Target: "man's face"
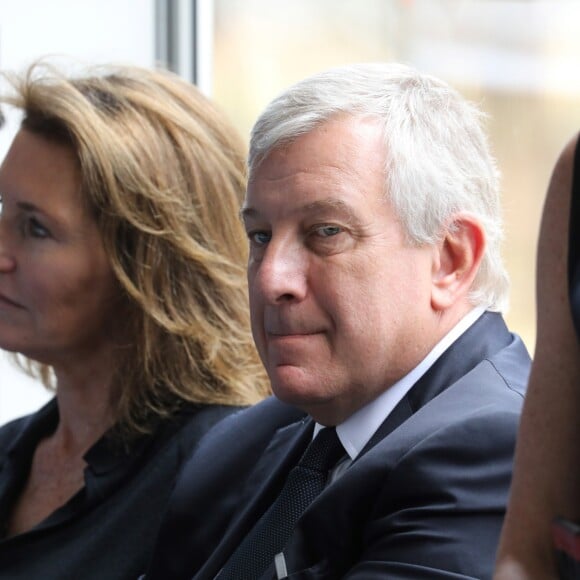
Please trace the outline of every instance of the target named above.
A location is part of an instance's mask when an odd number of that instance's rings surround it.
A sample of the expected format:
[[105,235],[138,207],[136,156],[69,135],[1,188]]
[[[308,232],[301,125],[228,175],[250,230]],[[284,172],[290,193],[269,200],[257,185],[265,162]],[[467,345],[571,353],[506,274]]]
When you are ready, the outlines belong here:
[[287,146],[273,150],[253,175],[248,187],[243,216],[250,243],[248,274],[253,336],[277,397],[303,409],[324,425],[339,423],[377,396],[418,364],[432,346],[433,312],[431,307],[432,247],[412,247],[406,242],[402,228],[384,195],[385,150],[379,126],[372,122],[341,115]]

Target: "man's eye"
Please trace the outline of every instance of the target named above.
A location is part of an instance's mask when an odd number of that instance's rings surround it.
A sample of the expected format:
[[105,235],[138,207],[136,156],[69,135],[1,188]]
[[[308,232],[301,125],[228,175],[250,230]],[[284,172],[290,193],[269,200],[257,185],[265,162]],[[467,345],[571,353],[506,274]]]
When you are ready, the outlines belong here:
[[269,242],[271,238],[271,234],[269,232],[259,231],[254,232],[248,232],[248,236],[251,242],[257,245],[264,245]]
[[334,236],[335,236],[343,231],[339,226],[331,225],[319,226],[321,227],[316,228],[316,234],[324,238]]

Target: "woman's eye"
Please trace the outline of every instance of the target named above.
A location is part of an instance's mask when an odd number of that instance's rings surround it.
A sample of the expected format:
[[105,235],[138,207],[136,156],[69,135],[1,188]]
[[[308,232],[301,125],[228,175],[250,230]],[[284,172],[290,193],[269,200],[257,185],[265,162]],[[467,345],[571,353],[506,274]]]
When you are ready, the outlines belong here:
[[28,217],[25,221],[23,225],[23,235],[34,238],[42,239],[50,237],[50,231],[44,226],[40,222],[37,218],[33,217]]
[[316,232],[318,236],[325,237],[331,237],[341,233],[342,229],[338,226],[332,225],[319,226],[321,227],[316,228]]

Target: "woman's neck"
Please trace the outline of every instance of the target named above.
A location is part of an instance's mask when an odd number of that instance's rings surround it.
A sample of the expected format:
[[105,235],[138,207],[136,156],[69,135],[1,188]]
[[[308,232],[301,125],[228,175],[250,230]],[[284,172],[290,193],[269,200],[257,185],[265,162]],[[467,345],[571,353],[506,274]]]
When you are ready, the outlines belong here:
[[54,443],[58,444],[64,452],[73,454],[86,452],[113,424],[114,416],[111,406],[112,374],[111,370],[112,366],[102,363],[91,368],[88,364],[73,368],[54,368],[57,381],[57,402],[59,410],[59,422],[56,430],[52,437]]

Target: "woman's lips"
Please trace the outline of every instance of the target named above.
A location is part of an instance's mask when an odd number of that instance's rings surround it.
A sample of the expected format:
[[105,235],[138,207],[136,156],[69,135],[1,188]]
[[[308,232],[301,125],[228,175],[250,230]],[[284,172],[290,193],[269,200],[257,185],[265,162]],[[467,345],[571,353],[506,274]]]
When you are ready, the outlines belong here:
[[10,299],[6,296],[4,294],[0,293],[0,304],[4,303],[5,304],[18,308],[22,308],[22,306],[16,302]]

